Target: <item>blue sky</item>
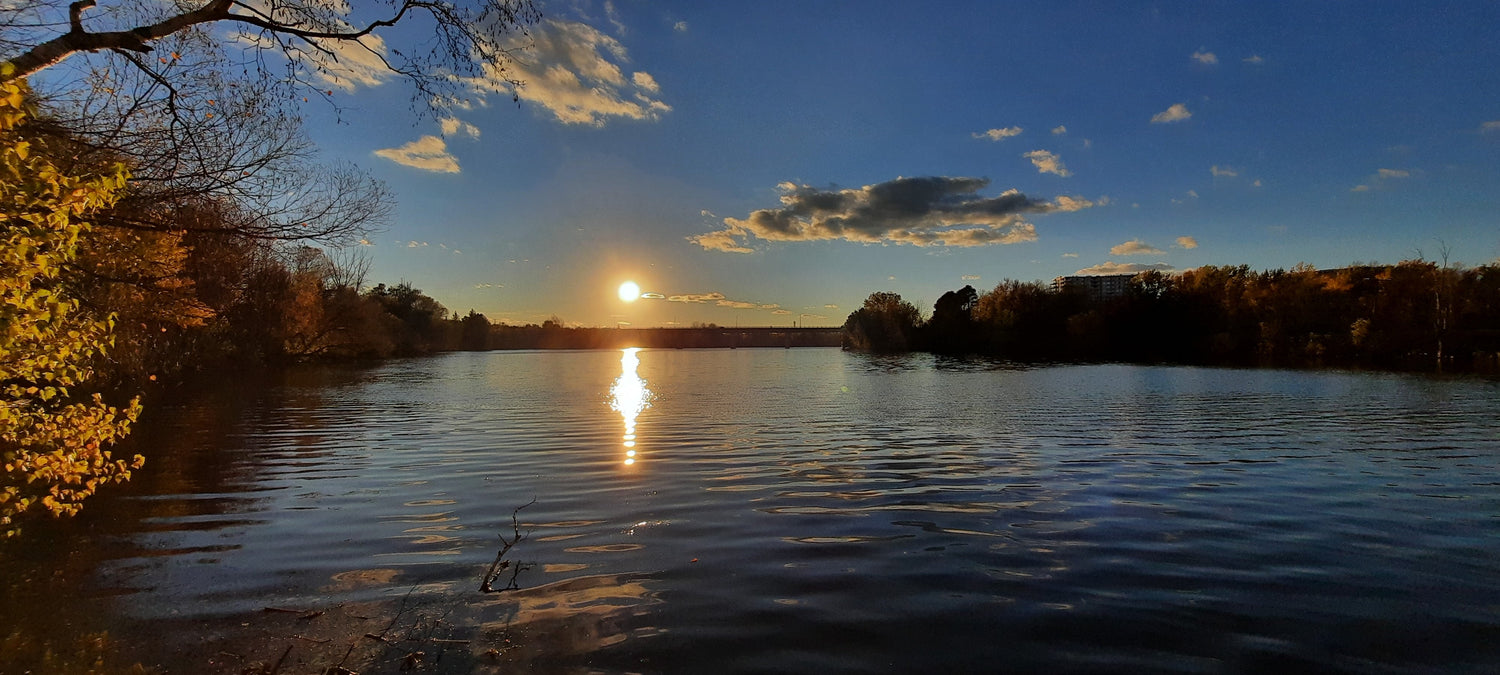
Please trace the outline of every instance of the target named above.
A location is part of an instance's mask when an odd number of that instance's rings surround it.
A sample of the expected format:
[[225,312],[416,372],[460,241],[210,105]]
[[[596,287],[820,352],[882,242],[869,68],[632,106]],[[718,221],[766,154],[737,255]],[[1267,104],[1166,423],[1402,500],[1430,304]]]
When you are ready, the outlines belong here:
[[[409,281],[457,311],[478,310],[496,321],[539,322],[554,314],[576,324],[838,325],[871,291],[896,291],[926,311],[942,292],[968,284],[985,291],[1003,279],[1042,280],[1083,270],[1186,269],[1207,264],[1248,264],[1256,269],[1398,261],[1450,247],[1454,260],[1475,266],[1500,257],[1500,6],[1494,3],[1267,2],[1093,3],[594,2],[546,4],[533,51],[519,54],[520,104],[502,87],[475,81],[471,101],[448,121],[412,114],[408,91],[399,80],[371,81],[337,91],[342,123],[315,106],[306,109],[310,133],[328,158],[354,161],[391,185],[400,202],[395,218],[369,239],[373,281]],[[661,297],[622,304],[614,291],[626,279]],[[387,47],[420,36],[410,29],[386,36]]]

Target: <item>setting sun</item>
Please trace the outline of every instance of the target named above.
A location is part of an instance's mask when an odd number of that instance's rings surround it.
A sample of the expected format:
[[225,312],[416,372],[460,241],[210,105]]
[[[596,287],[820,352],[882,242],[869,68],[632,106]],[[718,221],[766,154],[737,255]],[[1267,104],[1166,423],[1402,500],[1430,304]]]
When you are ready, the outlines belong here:
[[627,281],[620,285],[618,292],[619,297],[622,301],[629,302],[633,302],[640,297],[640,288],[634,281]]

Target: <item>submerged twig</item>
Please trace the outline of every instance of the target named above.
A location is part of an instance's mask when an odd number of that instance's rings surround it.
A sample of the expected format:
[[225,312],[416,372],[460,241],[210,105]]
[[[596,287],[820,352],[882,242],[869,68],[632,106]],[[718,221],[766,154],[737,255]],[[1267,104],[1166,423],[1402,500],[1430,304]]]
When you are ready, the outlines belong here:
[[293,646],[289,644],[286,649],[277,660],[270,670],[268,671],[268,675],[275,675],[280,669],[285,660],[292,650]]
[[[523,569],[529,569],[530,565],[522,563],[513,564],[503,558],[509,551],[529,534],[520,530],[518,517],[519,511],[536,503],[534,497],[530,502],[515,509],[512,514],[513,536],[508,540],[503,534],[499,535],[502,546],[483,578],[479,590],[484,593],[499,592],[518,589],[517,577]],[[507,584],[500,588],[496,588],[492,585],[506,569],[511,569],[511,575]]]

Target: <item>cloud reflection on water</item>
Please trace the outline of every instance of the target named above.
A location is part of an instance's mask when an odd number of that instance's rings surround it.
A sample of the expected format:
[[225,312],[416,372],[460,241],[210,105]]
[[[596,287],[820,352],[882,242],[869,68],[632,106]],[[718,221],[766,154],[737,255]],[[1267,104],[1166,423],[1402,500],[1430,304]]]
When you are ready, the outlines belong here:
[[650,405],[651,391],[645,387],[646,383],[638,374],[639,359],[637,355],[641,348],[627,348],[622,350],[621,367],[621,374],[614,382],[611,388],[611,408],[621,414],[624,424],[623,445],[626,449],[624,463],[628,466],[635,464],[637,456],[636,417]]

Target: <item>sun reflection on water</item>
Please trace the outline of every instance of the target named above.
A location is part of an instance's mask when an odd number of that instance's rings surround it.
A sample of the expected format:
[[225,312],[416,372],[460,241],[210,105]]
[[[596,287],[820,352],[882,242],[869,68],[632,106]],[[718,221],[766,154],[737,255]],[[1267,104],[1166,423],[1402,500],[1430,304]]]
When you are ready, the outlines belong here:
[[624,424],[623,445],[625,449],[625,458],[623,463],[628,466],[635,464],[637,455],[636,446],[636,418],[644,410],[650,406],[651,391],[645,387],[645,382],[637,373],[639,348],[625,348],[621,360],[621,374],[614,382],[611,388],[611,408],[621,414]]

